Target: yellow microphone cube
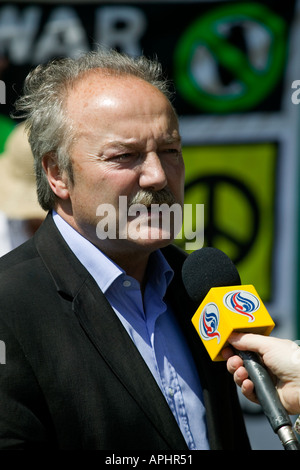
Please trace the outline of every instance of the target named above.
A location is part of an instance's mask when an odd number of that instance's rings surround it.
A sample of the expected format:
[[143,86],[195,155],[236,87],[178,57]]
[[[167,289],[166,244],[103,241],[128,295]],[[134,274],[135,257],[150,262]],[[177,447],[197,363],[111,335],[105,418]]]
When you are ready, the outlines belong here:
[[229,344],[227,341],[232,332],[250,332],[269,336],[275,325],[272,319],[261,300],[255,288],[251,285],[245,285],[243,286],[235,286],[217,287],[211,288],[204,300],[192,318],[192,322],[200,337],[209,355],[213,361],[224,361],[220,351]]

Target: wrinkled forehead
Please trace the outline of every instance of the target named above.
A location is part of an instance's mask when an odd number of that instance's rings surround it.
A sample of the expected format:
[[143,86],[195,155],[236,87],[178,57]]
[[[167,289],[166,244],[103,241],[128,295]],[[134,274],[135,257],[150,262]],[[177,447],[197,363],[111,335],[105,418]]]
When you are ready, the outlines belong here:
[[144,93],[144,99],[156,96],[162,100],[169,103],[168,98],[157,88],[150,83],[136,76],[125,74],[120,75],[104,69],[94,69],[84,73],[68,88],[67,97],[68,104],[74,100],[83,102],[84,106],[93,99],[94,99],[96,94],[100,97],[101,95],[104,97],[113,95],[120,98],[122,97],[126,98],[127,93],[128,94],[137,92]]
[[131,116],[142,116],[167,115],[169,120],[173,120],[172,125],[178,128],[178,121],[177,116],[168,98],[159,90],[151,84],[137,77],[127,75],[117,76],[94,71],[84,75],[81,79],[76,82],[69,91],[66,102],[67,112],[69,116],[74,122],[84,126],[85,121],[92,121],[99,118],[99,124],[109,118],[119,120],[127,118],[129,121]]

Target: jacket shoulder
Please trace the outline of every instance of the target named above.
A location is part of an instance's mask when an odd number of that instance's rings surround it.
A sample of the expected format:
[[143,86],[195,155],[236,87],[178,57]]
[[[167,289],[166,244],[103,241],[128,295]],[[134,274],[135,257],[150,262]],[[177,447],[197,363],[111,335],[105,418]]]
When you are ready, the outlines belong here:
[[30,239],[23,244],[4,255],[0,259],[0,274],[13,267],[17,267],[17,266],[38,256],[36,249],[33,242],[33,239]]
[[45,283],[49,283],[49,276],[45,267],[36,249],[33,241],[30,240],[0,258],[0,304],[1,314],[6,311],[9,305],[15,305],[15,308],[19,302],[24,303],[25,299],[33,298],[36,294],[36,291]]

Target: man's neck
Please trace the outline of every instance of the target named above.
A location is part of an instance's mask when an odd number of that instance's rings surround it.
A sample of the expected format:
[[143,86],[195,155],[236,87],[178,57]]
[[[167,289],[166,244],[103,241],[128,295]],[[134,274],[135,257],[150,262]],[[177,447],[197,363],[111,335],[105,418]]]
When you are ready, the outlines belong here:
[[124,240],[101,240],[96,237],[96,228],[94,231],[94,236],[87,230],[83,227],[79,227],[75,222],[73,217],[64,211],[59,206],[55,209],[58,214],[61,217],[74,229],[98,248],[108,257],[127,273],[126,274],[132,277],[138,281],[142,287],[145,283],[145,275],[150,253],[148,249],[142,249],[129,242],[127,247],[124,246]]

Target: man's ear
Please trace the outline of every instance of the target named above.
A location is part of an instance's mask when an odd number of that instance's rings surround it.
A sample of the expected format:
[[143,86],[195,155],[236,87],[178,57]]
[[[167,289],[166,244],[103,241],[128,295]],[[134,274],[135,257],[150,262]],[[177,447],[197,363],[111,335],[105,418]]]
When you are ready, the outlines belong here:
[[57,162],[57,156],[50,152],[43,156],[42,165],[48,180],[50,186],[52,190],[58,198],[65,200],[69,198],[68,179],[66,175],[61,175]]

